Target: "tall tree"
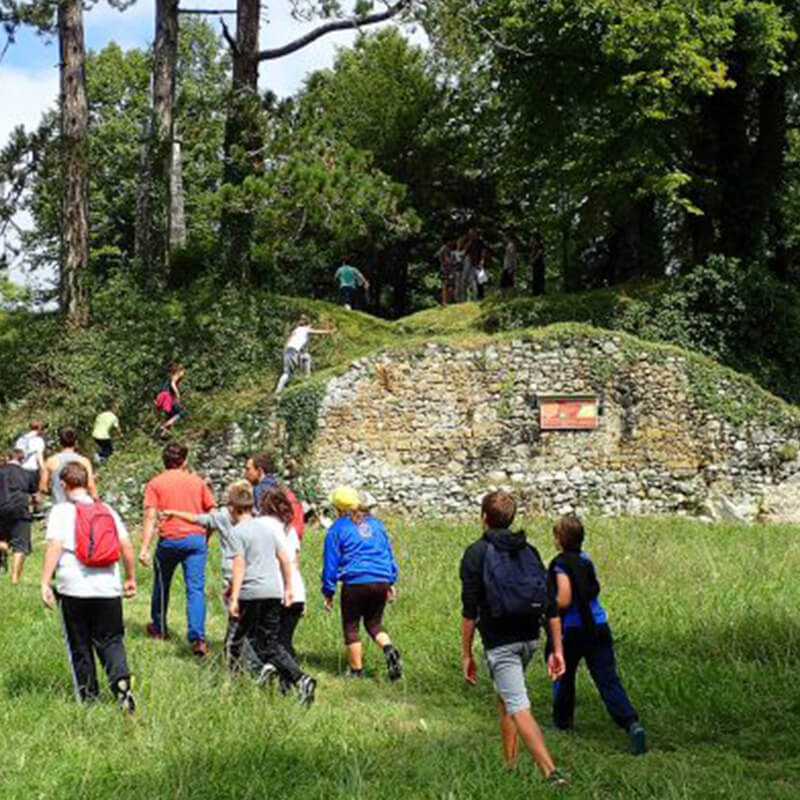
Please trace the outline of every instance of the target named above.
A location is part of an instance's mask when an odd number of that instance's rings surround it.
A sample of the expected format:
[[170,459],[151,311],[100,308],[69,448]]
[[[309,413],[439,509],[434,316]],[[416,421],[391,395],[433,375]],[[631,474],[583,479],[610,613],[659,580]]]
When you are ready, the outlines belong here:
[[88,107],[86,84],[83,8],[81,0],[62,0],[58,7],[58,25],[60,56],[60,84],[63,190],[60,287],[61,307],[71,325],[84,326],[88,323],[89,313],[88,289],[86,281],[89,262],[89,172]]

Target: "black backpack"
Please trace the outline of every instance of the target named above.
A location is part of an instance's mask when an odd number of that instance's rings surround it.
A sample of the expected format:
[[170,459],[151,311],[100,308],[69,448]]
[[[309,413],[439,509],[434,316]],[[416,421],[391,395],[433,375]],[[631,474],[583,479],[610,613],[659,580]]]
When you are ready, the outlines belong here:
[[536,549],[528,543],[519,550],[506,550],[498,548],[492,543],[488,541],[483,568],[483,579],[486,602],[491,617],[518,616],[535,616],[541,620],[544,616],[551,601],[547,572]]
[[18,488],[12,484],[11,468],[8,464],[0,467],[0,513],[6,514],[11,513],[16,513],[21,507],[24,508],[25,503],[24,498],[20,494]]

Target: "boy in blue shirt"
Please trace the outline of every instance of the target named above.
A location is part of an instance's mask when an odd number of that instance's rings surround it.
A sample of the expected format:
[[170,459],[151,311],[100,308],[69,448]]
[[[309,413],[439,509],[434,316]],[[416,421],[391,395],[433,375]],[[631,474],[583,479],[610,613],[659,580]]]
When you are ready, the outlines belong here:
[[331,494],[331,501],[340,516],[328,529],[324,545],[322,591],[326,610],[331,611],[338,580],[342,582],[341,611],[344,636],[349,658],[349,676],[363,677],[363,652],[359,634],[359,626],[362,619],[368,633],[383,650],[389,679],[396,682],[402,675],[402,665],[399,651],[394,646],[383,625],[383,616],[386,603],[395,597],[394,586],[398,572],[387,531],[382,522],[365,512],[357,489],[342,486]]
[[581,659],[585,659],[592,678],[610,715],[618,725],[628,732],[632,753],[639,755],[646,751],[645,732],[617,674],[612,636],[606,612],[598,600],[600,589],[593,563],[586,552],[582,550],[584,530],[581,520],[574,516],[565,516],[557,521],[553,530],[556,545],[560,552],[551,562],[549,570],[557,589],[557,604],[562,617],[563,643],[566,671],[553,687],[553,717],[556,727],[566,731],[572,728],[575,700],[575,678]]

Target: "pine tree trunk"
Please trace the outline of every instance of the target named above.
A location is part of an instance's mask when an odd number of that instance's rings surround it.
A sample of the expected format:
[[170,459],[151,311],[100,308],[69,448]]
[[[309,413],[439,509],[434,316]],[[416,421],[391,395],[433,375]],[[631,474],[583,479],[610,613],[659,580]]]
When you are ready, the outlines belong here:
[[[225,156],[224,182],[238,189],[247,177],[263,171],[262,139],[260,121],[260,104],[258,96],[258,46],[260,19],[260,0],[238,0],[236,40],[233,50],[233,71],[232,92],[226,123],[224,148]],[[253,229],[253,215],[240,198],[234,198],[224,207],[221,218],[221,244],[228,277],[246,283],[251,282],[251,253]]]
[[60,293],[61,307],[70,325],[82,327],[88,324],[89,308],[86,276],[89,260],[88,104],[86,86],[83,9],[81,0],[64,0],[58,7],[58,22],[60,57],[61,129],[63,182]]

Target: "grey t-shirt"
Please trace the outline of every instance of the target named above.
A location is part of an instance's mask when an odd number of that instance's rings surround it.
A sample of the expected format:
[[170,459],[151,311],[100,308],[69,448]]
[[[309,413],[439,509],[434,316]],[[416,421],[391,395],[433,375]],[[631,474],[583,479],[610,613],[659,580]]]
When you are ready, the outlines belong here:
[[196,519],[197,523],[210,530],[215,528],[219,533],[221,556],[221,574],[224,584],[230,584],[232,580],[233,542],[233,529],[234,525],[227,508],[213,510],[207,513],[198,515]]
[[234,555],[243,555],[245,560],[245,573],[240,596],[244,600],[269,599],[283,599],[283,582],[277,557],[278,551],[287,551],[287,541],[285,532],[280,522],[270,517],[260,517],[244,520],[233,527],[232,548]]

